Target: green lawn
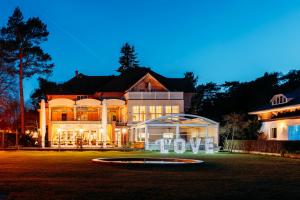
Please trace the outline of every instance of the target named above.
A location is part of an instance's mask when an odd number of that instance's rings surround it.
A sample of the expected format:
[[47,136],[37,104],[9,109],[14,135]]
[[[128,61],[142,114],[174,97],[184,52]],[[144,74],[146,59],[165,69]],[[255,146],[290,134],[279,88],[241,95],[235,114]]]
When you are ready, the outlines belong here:
[[[226,198],[237,199],[300,199],[300,160],[275,157],[241,154],[235,154],[219,153],[211,155],[200,154],[195,156],[189,153],[179,156],[184,157],[199,158],[206,162],[198,168],[155,168],[137,169],[106,166],[102,166],[92,163],[90,159],[100,157],[135,156],[159,157],[160,153],[126,152],[52,152],[30,151],[6,152],[0,151],[0,199],[39,199],[125,199],[205,199],[222,199]],[[174,154],[169,154],[168,157],[179,157]]]

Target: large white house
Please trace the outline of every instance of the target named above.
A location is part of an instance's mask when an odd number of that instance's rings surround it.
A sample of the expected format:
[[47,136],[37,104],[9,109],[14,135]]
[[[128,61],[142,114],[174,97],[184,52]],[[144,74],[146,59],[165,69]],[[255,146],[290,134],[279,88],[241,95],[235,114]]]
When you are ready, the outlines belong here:
[[261,107],[254,111],[249,113],[250,114],[257,115],[262,122],[261,130],[264,134],[267,139],[274,140],[300,140],[300,87],[299,89],[292,91],[294,92],[278,94],[274,95],[270,101],[270,103],[266,105]]
[[[91,148],[114,147],[119,147],[126,144],[136,148],[144,148],[146,143],[156,142],[151,139],[160,137],[169,139],[176,138],[183,138],[188,139],[197,137],[202,138],[212,137],[215,145],[218,145],[218,123],[199,116],[184,115],[185,111],[189,108],[194,89],[188,80],[181,78],[168,78],[158,74],[147,68],[138,68],[122,75],[116,76],[87,76],[77,72],[73,78],[51,89],[47,92],[46,99],[41,101],[40,116],[40,128],[41,142],[42,146],[58,147],[62,148],[82,146]],[[155,119],[161,122],[156,123],[157,127],[149,122]],[[163,116],[170,116],[166,118]]]

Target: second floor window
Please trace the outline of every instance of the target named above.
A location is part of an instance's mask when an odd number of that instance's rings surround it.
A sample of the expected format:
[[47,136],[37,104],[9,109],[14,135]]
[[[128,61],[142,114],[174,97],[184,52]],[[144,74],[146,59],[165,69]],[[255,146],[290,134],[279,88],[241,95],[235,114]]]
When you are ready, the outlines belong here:
[[145,121],[146,109],[146,107],[144,106],[134,106],[132,107],[133,109],[133,121],[137,122],[140,121]]
[[166,105],[165,110],[166,115],[177,114],[179,113],[179,106],[167,106]]
[[63,121],[67,121],[67,114],[66,113],[62,113],[61,116],[61,120]]
[[77,117],[76,115],[77,120],[85,121],[88,120],[88,108],[86,107],[78,107],[76,113]]
[[162,116],[162,106],[149,106],[150,119],[154,119]]

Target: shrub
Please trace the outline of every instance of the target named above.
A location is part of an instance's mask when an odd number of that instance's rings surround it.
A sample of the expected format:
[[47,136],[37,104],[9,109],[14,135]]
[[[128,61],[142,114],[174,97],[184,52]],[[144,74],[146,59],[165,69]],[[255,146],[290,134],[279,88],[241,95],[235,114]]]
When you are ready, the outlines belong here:
[[235,140],[231,141],[227,140],[224,145],[224,149],[227,150],[232,150],[253,151],[263,152],[274,153],[279,153],[290,152],[294,153],[296,152],[300,152],[300,141],[285,141],[265,140]]

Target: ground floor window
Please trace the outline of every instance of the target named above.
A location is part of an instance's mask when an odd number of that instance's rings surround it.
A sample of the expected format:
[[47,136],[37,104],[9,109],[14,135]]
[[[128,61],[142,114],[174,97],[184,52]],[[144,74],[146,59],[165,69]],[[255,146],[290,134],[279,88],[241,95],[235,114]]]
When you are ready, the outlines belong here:
[[[84,131],[81,132],[77,130],[76,131],[70,130],[59,130],[61,129],[58,130],[53,132],[52,139],[52,144],[54,145],[71,146],[78,146],[82,145],[91,146],[97,145],[97,142],[99,145],[101,141],[101,137],[100,134],[98,134],[96,130]],[[97,141],[98,139],[98,143]]]
[[271,128],[270,133],[270,138],[272,139],[276,139],[277,137],[277,128]]
[[292,126],[288,126],[288,140],[300,140],[300,125],[294,125]]

